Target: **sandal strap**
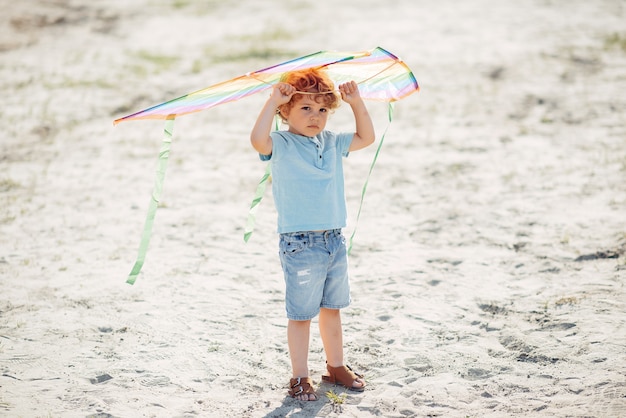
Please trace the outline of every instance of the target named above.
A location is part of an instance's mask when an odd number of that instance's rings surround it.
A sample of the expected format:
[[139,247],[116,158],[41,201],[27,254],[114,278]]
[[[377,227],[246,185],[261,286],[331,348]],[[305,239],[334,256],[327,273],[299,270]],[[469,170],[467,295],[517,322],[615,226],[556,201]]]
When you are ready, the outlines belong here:
[[353,371],[353,369],[348,365],[344,366],[354,375],[359,378],[363,378],[364,376],[363,374],[359,374],[359,373]]
[[329,374],[328,378],[323,378],[331,383],[339,384],[345,386],[351,390],[362,391],[365,386],[357,387],[354,386],[354,382],[358,379],[363,379],[363,375],[358,373],[354,372],[350,366],[346,365],[345,366],[333,367],[327,364],[326,363],[326,368]]
[[348,387],[352,387],[353,383],[358,378],[363,378],[363,375],[355,372],[352,369],[349,365],[334,367],[327,365],[327,369],[336,382]]
[[289,395],[293,397],[297,396],[301,394],[314,395],[317,399],[317,395],[312,385],[312,379],[309,377],[301,378],[300,376],[296,378],[290,378],[290,390],[288,391]]

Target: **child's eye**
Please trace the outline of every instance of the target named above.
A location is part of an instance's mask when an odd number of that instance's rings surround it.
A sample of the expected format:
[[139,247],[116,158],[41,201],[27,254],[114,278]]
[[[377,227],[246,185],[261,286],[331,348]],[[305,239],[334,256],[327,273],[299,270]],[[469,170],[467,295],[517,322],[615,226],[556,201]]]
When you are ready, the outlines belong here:
[[303,105],[302,110],[309,111],[310,109],[310,107],[308,106],[304,106]]
[[321,107],[320,112],[325,113],[328,111],[326,108],[322,108]]

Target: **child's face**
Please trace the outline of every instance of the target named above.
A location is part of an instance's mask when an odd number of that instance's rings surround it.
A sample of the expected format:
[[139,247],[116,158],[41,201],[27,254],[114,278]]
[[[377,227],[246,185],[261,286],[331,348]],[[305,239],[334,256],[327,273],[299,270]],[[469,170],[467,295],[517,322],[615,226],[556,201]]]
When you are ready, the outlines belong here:
[[318,134],[325,128],[330,111],[323,103],[319,103],[314,100],[315,96],[304,95],[295,101],[286,118],[289,128],[289,132],[304,136],[312,137]]

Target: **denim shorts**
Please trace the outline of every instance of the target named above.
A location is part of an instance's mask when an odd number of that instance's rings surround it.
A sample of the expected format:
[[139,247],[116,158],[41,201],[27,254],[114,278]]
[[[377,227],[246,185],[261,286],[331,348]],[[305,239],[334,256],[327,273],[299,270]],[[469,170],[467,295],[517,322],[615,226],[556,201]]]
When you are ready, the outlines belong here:
[[346,241],[340,229],[318,232],[301,232],[280,234],[279,243],[279,254],[286,284],[286,310],[288,318],[294,320],[310,320],[319,314],[320,308],[339,309],[347,307],[350,303],[350,287],[349,283]]

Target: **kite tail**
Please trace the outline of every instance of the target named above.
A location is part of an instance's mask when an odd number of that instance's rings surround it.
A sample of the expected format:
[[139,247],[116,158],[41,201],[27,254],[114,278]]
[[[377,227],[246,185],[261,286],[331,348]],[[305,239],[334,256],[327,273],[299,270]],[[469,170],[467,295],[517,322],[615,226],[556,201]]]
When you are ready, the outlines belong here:
[[[246,226],[244,230],[244,241],[247,243],[253,233],[256,221],[256,213],[258,210],[258,206],[262,200],[266,189],[267,183],[271,176],[271,159],[266,166],[265,172],[258,185],[252,202],[248,214]],[[275,115],[275,125],[274,130],[278,132],[279,126],[279,116]]]
[[349,240],[348,255],[350,254],[352,249],[354,237],[356,233],[357,228],[360,217],[364,199],[370,177],[378,157],[381,149],[384,142],[385,136],[391,124],[393,117],[393,111],[394,103],[389,101],[388,112],[388,123],[382,136],[370,167],[367,177],[362,189],[360,202],[354,229]]
[[256,220],[256,213],[263,197],[268,181],[271,176],[271,161],[267,163],[265,172],[258,185],[256,190],[255,195],[250,207],[248,214],[247,223],[244,232],[244,241],[247,243],[252,234]]
[[157,170],[156,171],[156,177],[146,218],[136,261],[126,281],[129,284],[134,284],[141,270],[144,263],[152,232],[152,229],[158,205],[161,198],[163,188],[164,178],[167,167],[172,138],[175,115],[169,115],[166,120],[161,148],[159,153]]

